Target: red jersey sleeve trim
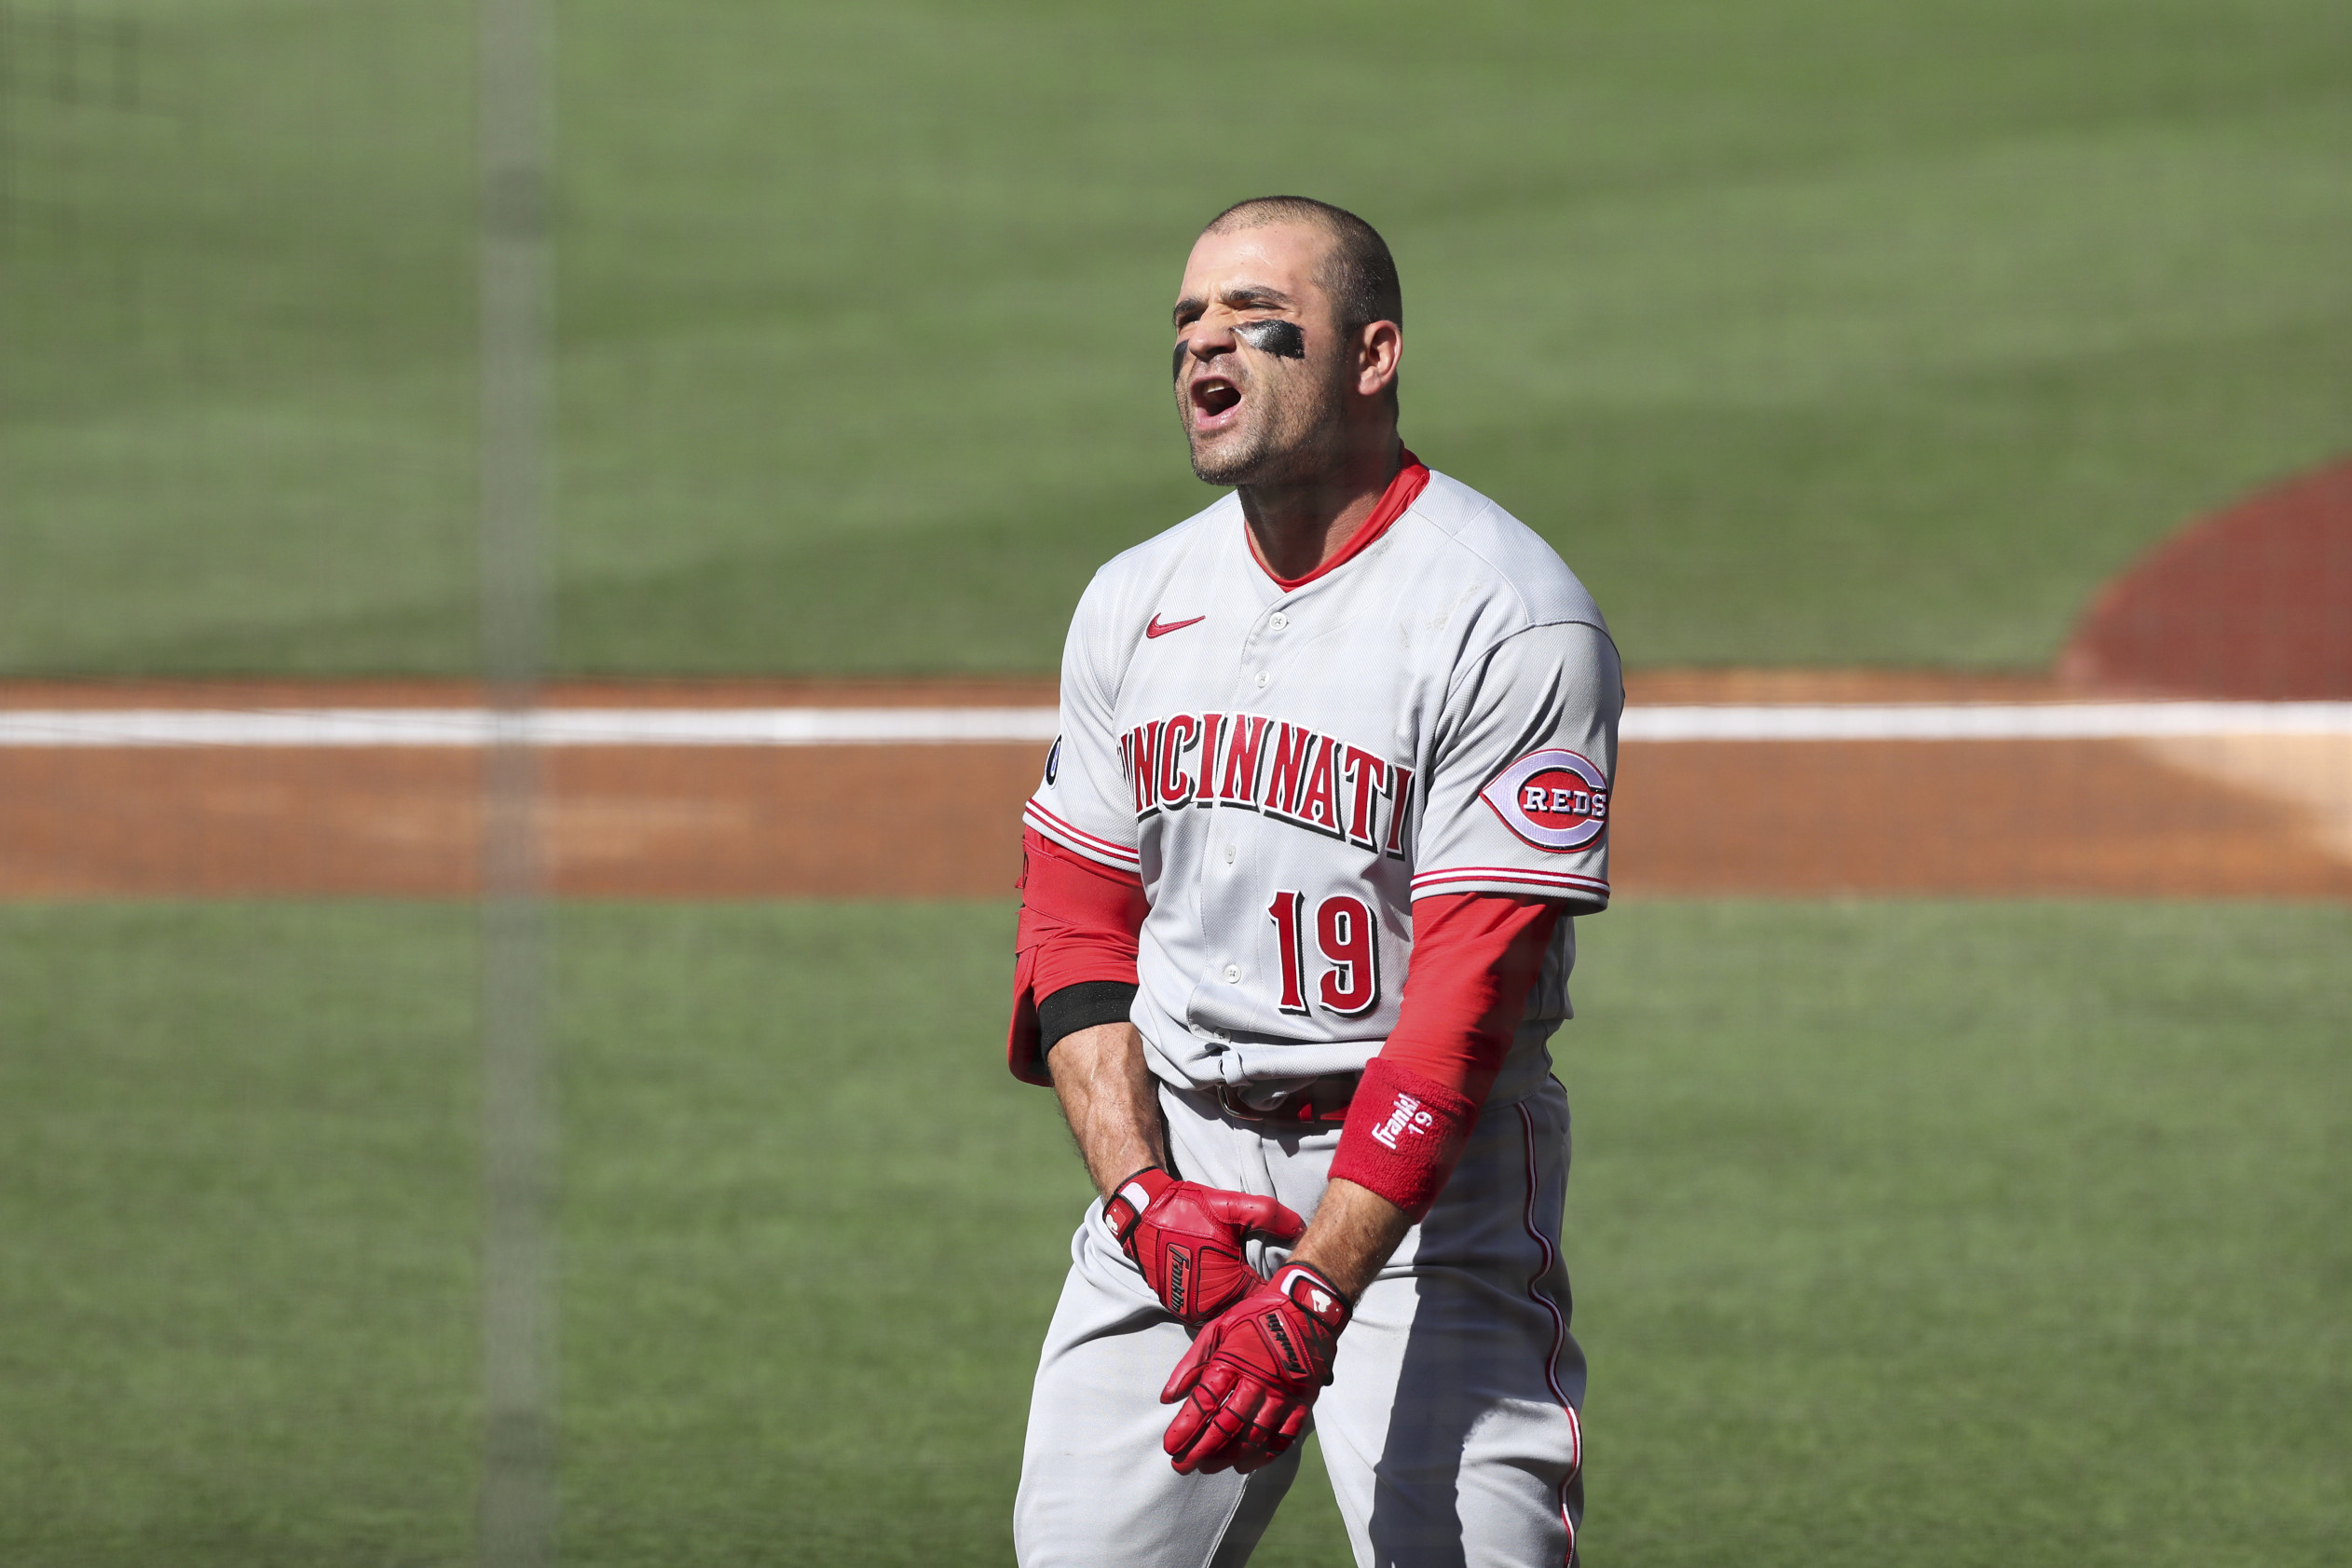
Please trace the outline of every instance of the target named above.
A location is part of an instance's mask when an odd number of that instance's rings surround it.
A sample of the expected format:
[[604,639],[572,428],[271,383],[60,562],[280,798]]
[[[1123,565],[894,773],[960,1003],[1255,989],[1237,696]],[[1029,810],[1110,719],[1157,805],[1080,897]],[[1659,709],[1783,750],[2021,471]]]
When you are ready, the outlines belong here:
[[1017,933],[1013,1006],[1007,1038],[1007,1064],[1014,1075],[1025,1082],[1049,1086],[1036,1003],[1071,985],[1095,980],[1136,985],[1138,937],[1147,908],[1140,878],[1130,871],[1114,870],[1062,845],[1032,827],[1023,833],[1022,909]]
[[1283,579],[1267,567],[1251,542],[1251,557],[1277,585],[1287,592],[1297,589],[1338,568],[1368,548],[1404,513],[1429,482],[1430,472],[1409,449],[1402,449],[1400,466],[1373,511],[1337,552],[1304,576],[1296,579]]
[[1517,867],[1469,866],[1429,870],[1415,875],[1410,887],[1416,903],[1416,926],[1418,921],[1418,903],[1439,890],[1465,883],[1486,884],[1495,883],[1551,891],[1556,894],[1576,895],[1579,905],[1607,904],[1610,889],[1607,879],[1571,872]]
[[1064,820],[1032,799],[1024,805],[1023,821],[1031,834],[1052,841],[1088,859],[1117,870],[1131,872],[1140,870],[1140,851],[1091,834]]

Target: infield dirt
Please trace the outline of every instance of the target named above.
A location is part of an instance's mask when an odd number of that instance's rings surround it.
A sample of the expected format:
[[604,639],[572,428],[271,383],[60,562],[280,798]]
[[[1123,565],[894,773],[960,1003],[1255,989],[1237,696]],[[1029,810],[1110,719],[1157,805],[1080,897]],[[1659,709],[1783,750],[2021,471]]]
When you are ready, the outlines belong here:
[[[1627,742],[1620,759],[1611,873],[1620,894],[1908,893],[2352,898],[2352,735],[2120,740]],[[1019,811],[1043,758],[1039,743],[563,748],[540,754],[542,859],[553,892],[587,897],[984,896],[1008,893],[1019,869]],[[366,893],[451,897],[474,892],[480,857],[481,755],[466,749],[233,747],[0,749],[0,897]],[[2164,543],[2097,597],[2058,664],[2061,678],[1866,670],[1653,671],[1628,675],[1628,706],[2058,702],[2126,694],[2272,699],[2352,697],[2352,464],[2339,464],[2251,498]],[[549,707],[1048,707],[1056,698],[1050,679],[576,682],[544,689]],[[467,707],[486,694],[463,682],[0,682],[0,709]]]
[[[1620,757],[1613,876],[1620,894],[1935,893],[2352,897],[2352,737],[2195,741],[1628,742]],[[579,897],[988,896],[1009,893],[1019,868],[1019,811],[1043,757],[1035,743],[767,747],[565,747],[542,753],[541,839],[551,889]],[[236,747],[0,749],[0,896],[12,898],[273,894],[463,895],[475,890],[480,852],[481,754],[466,749]],[[1863,672],[1638,672],[1628,680],[1630,704],[2058,702],[2081,693],[2032,679]],[[549,706],[1046,706],[1054,697],[1049,681],[574,684],[544,692]],[[101,707],[464,706],[481,700],[479,689],[447,685],[261,682],[0,686],[0,708]]]

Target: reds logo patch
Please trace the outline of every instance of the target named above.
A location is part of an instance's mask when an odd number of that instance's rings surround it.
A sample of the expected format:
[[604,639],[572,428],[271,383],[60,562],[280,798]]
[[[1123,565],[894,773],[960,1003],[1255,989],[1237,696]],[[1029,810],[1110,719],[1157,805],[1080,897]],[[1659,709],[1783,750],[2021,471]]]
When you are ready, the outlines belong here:
[[1513,832],[1531,845],[1550,852],[1566,852],[1590,843],[1605,831],[1609,790],[1607,777],[1589,759],[1566,748],[1547,748],[1528,755],[1509,766],[1481,792],[1481,797]]

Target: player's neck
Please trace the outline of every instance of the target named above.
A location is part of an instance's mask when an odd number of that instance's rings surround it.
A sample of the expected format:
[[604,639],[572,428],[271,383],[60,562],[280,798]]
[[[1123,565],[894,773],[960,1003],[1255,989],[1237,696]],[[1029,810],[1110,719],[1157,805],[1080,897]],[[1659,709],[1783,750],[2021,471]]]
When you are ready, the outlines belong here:
[[1334,463],[1311,478],[1284,484],[1243,485],[1238,490],[1252,546],[1262,565],[1278,579],[1293,580],[1306,577],[1340,552],[1372,514],[1402,465],[1402,443],[1392,425],[1369,439],[1351,443]]

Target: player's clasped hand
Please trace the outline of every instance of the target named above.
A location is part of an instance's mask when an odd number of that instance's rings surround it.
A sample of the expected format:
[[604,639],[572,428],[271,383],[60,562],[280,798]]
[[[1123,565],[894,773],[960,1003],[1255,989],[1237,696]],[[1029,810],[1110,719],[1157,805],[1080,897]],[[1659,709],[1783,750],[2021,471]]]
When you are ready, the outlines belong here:
[[1192,1327],[1206,1323],[1263,1283],[1243,1254],[1245,1238],[1254,1233],[1284,1247],[1297,1241],[1306,1227],[1300,1216],[1273,1198],[1212,1188],[1180,1180],[1155,1166],[1126,1179],[1106,1203],[1104,1216],[1128,1256],[1170,1314]]
[[1336,1339],[1352,1312],[1347,1298],[1310,1265],[1285,1264],[1267,1283],[1204,1327],[1161,1392],[1162,1403],[1183,1402],[1167,1430],[1163,1444],[1178,1474],[1212,1473],[1230,1468],[1246,1475],[1285,1452],[1300,1434],[1320,1390],[1330,1383]]

